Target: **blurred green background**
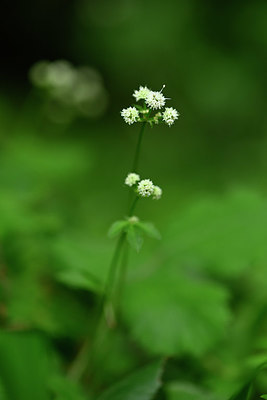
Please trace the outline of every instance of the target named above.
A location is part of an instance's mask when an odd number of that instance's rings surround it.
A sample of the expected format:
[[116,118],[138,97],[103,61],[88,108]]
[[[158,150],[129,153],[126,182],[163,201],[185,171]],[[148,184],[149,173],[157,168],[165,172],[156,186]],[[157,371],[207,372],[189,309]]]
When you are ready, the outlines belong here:
[[[166,400],[201,399],[227,399],[247,378],[247,374],[267,359],[267,246],[267,207],[266,203],[267,141],[266,90],[267,3],[263,0],[243,1],[179,0],[175,1],[107,0],[45,0],[7,3],[0,17],[1,34],[0,97],[0,381],[0,400],[50,399],[65,400],[93,399],[107,387],[141,365],[162,356],[171,357],[165,369],[164,384],[157,398]],[[173,127],[161,126],[146,128],[141,155],[140,170],[163,188],[163,198],[158,202],[147,200],[140,202],[136,214],[142,219],[155,223],[162,235],[161,242],[147,239],[140,254],[131,253],[127,281],[121,309],[122,326],[109,334],[94,361],[92,377],[79,384],[68,376],[68,371],[84,339],[92,334],[97,299],[102,290],[114,244],[106,235],[111,223],[125,216],[128,194],[123,182],[131,167],[139,130],[138,124],[128,127],[120,117],[120,110],[133,104],[132,92],[142,84],[159,91],[165,83],[164,96],[171,98],[170,105],[178,109],[181,115]],[[266,374],[257,380],[255,398],[267,391]]]

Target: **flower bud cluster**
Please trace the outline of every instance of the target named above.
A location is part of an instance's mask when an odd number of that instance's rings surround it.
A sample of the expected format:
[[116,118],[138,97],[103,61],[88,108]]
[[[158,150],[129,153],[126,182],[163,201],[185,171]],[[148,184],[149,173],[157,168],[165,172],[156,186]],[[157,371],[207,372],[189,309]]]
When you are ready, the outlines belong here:
[[156,200],[160,199],[162,195],[162,189],[158,186],[154,185],[152,181],[150,179],[146,179],[140,180],[140,176],[138,174],[134,173],[129,173],[126,178],[125,180],[125,184],[130,187],[133,187],[138,196],[143,197],[151,197]]
[[[143,99],[143,106],[135,105],[131,107],[126,108],[121,111],[121,115],[125,121],[127,123],[131,125],[136,122],[148,122],[151,126],[154,124],[165,123],[170,126],[178,119],[179,115],[178,111],[171,107],[166,107],[163,112],[158,112],[165,106],[166,100],[170,100],[164,96],[162,92],[165,86],[159,91],[153,91],[146,87],[140,86],[139,89],[134,91],[133,96],[137,102]],[[156,111],[156,113],[152,114]]]

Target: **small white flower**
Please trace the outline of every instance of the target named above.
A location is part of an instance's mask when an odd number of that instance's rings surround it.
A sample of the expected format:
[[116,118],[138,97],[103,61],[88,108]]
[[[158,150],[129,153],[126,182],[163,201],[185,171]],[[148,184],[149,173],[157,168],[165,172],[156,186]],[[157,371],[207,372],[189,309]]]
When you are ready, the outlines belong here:
[[150,91],[147,95],[146,100],[146,104],[149,108],[154,109],[160,109],[165,105],[166,99],[162,93],[158,91]]
[[153,197],[153,199],[157,200],[161,198],[162,194],[162,189],[158,186],[154,186]]
[[154,186],[152,181],[149,179],[143,179],[145,180],[141,180],[138,184],[137,190],[139,195],[142,197],[148,197],[152,195],[154,190]]
[[163,113],[163,121],[167,123],[170,127],[173,124],[176,119],[178,119],[179,115],[180,115],[177,110],[171,107],[170,108],[166,108],[164,112]]
[[139,222],[139,218],[136,216],[132,216],[128,218],[128,220],[131,224],[135,224]]
[[125,180],[125,184],[131,187],[137,183],[140,179],[140,176],[138,174],[134,173],[129,173],[126,178]]
[[139,117],[139,113],[137,109],[134,107],[129,107],[127,108],[122,110],[121,112],[121,116],[124,118],[125,122],[129,124],[130,125],[138,121]]
[[144,87],[140,86],[139,89],[140,90],[135,90],[133,96],[134,97],[136,98],[136,101],[138,101],[142,99],[146,99],[149,92],[150,92],[150,88],[149,90],[146,86]]

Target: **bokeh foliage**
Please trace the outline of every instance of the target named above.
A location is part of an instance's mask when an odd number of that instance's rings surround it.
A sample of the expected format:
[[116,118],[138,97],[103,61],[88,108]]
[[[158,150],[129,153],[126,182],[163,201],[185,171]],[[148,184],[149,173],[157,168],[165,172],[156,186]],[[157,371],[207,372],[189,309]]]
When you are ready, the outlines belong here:
[[[1,68],[0,119],[0,400],[45,399],[68,400],[103,399],[148,400],[154,398],[168,400],[184,399],[237,400],[248,398],[253,376],[255,399],[267,391],[265,370],[255,372],[267,359],[267,249],[266,161],[267,149],[265,102],[267,25],[265,19],[267,8],[264,0],[223,2],[184,0],[159,2],[132,0],[72,1],[62,7],[61,0],[34,3],[29,0],[7,14],[15,22],[21,14],[16,34],[11,34],[12,58],[5,57]],[[132,162],[139,128],[125,126],[118,112],[129,103],[131,94],[141,84],[158,90],[166,83],[166,92],[182,116],[172,129],[161,126],[146,130],[141,157],[142,174],[156,180],[164,190],[161,202],[141,201],[136,212],[141,219],[155,223],[162,235],[161,242],[146,238],[141,253],[131,252],[126,284],[122,297],[118,325],[104,334],[83,378],[77,381],[71,371],[74,361],[86,338],[90,338],[86,356],[90,354],[97,310],[115,241],[107,236],[109,225],[125,216],[128,194],[123,182]],[[33,64],[42,60],[66,59],[78,69],[93,68],[106,96],[101,113],[78,113],[71,108],[74,103],[65,97],[61,111],[48,94],[31,84],[29,71]],[[63,97],[73,95],[70,89]]]

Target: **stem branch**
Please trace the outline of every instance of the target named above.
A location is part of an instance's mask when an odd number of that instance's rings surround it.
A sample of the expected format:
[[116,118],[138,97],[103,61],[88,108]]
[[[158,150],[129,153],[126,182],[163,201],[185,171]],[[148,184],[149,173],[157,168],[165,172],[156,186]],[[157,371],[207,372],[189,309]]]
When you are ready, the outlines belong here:
[[137,201],[138,203],[139,198],[137,195],[133,202],[129,210],[128,215],[129,217],[133,216],[133,213],[136,207]]
[[138,168],[140,154],[140,150],[143,136],[144,131],[146,123],[147,122],[143,122],[143,123],[141,127],[139,135],[136,149],[133,163],[132,172],[137,172]]

